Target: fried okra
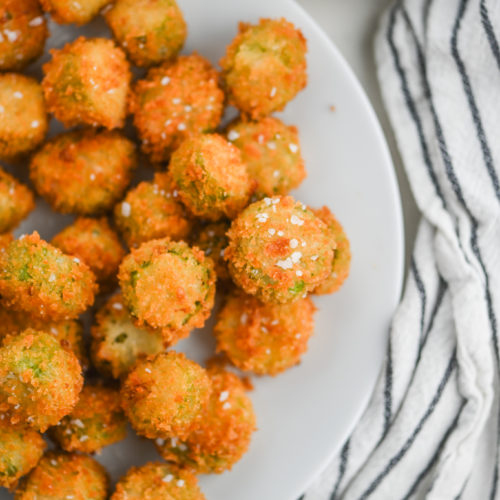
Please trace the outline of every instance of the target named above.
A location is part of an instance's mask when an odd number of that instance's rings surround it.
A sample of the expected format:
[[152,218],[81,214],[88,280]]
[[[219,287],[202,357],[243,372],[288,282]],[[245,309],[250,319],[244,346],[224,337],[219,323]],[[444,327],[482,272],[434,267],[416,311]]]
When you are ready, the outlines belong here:
[[211,390],[211,382],[205,370],[194,362],[186,358],[184,354],[170,351],[138,362],[122,384],[121,393],[122,406],[132,426],[138,434],[152,439],[173,436],[184,438],[198,425],[203,412],[208,403]]
[[0,6],[0,71],[16,71],[21,70],[28,64],[39,57],[43,51],[48,32],[45,20],[37,0],[3,0]]
[[109,210],[121,199],[131,179],[133,171],[137,164],[135,146],[132,142],[116,131],[101,131],[85,130],[61,134],[49,141],[32,157],[30,165],[30,177],[38,193],[48,201],[54,210],[64,213],[76,213],[82,215],[97,215]]
[[60,500],[64,499],[83,500],[106,500],[109,481],[108,476],[102,465],[89,456],[48,451],[37,465],[22,483],[20,488],[16,491],[15,500]]
[[27,330],[19,334],[6,337],[0,349],[0,411],[12,424],[23,423],[43,432],[49,427],[58,423],[61,418],[70,413],[77,402],[83,383],[80,364],[73,353],[62,348],[59,342],[50,334],[33,330]]
[[267,117],[257,121],[247,121],[239,120],[227,126],[227,139],[241,150],[243,162],[246,164],[249,175],[257,182],[256,195],[259,199],[265,196],[286,195],[291,190],[298,187],[306,176],[305,166],[301,155],[297,128],[293,126],[287,126],[277,118]]
[[160,331],[145,328],[141,329],[134,325],[128,309],[124,304],[122,294],[116,294],[98,311],[95,317],[95,322],[91,329],[92,340],[91,349],[93,364],[103,375],[115,378],[121,378],[126,375],[139,359],[162,352],[164,348],[162,335]]
[[180,466],[191,469],[196,473],[220,473],[230,469],[243,455],[248,449],[251,437],[256,427],[255,416],[251,401],[247,395],[244,383],[234,374],[215,366],[207,370],[212,382],[213,387],[208,406],[203,415],[199,427],[192,431],[186,440],[180,441],[175,437],[164,440],[160,438],[155,441],[159,452],[165,460],[176,463]]
[[136,187],[128,192],[124,200],[115,206],[114,215],[115,223],[127,245],[132,249],[143,243],[157,238],[169,237],[174,240],[185,239],[191,231],[192,222],[179,198],[178,194],[173,185],[170,174],[166,173],[156,173],[153,180],[149,182],[142,182]]
[[41,87],[35,79],[18,74],[7,73],[0,75],[0,158],[7,160],[14,160],[21,156],[26,155],[42,143],[45,137],[48,125],[46,110]]
[[11,489],[16,487],[18,480],[36,466],[43,454],[46,445],[41,435],[36,431],[28,427],[21,425],[12,425],[4,419],[0,420],[0,486]]
[[0,294],[4,305],[17,311],[23,311],[35,318],[57,321],[75,318],[93,303],[96,288],[95,277],[88,267],[78,259],[66,255],[40,238],[36,231],[31,235],[22,237],[12,242],[4,252],[0,252]]
[[35,205],[33,194],[29,188],[22,184],[9,174],[0,168],[0,233],[8,232],[15,228],[33,209]]
[[172,151],[176,149],[185,138],[194,133],[212,132],[218,125],[222,116],[224,95],[217,85],[217,73],[207,60],[196,54],[181,56],[172,64],[164,64],[149,71],[146,78],[136,81],[130,100],[130,112],[134,114],[134,123],[142,143],[142,149],[155,164],[167,161]]
[[329,294],[337,291],[342,285],[349,275],[351,258],[350,243],[342,226],[329,209],[328,207],[324,206],[319,209],[311,209],[315,215],[321,219],[327,226],[331,239],[335,242],[336,246],[330,275],[314,289],[313,293],[318,294]]
[[195,475],[188,471],[171,464],[156,462],[151,462],[139,467],[132,467],[125,476],[120,479],[116,486],[116,490],[112,495],[110,500],[205,500],[205,497],[199,489],[197,479]]
[[178,190],[180,199],[194,215],[210,220],[215,221],[223,217],[234,218],[247,204],[253,189],[253,185],[247,172],[246,166],[242,161],[240,151],[218,134],[200,134],[187,139],[179,147],[171,156],[169,167],[174,183]]
[[102,8],[109,4],[111,0],[40,0],[43,8],[46,12],[49,12],[56,22],[61,24],[74,23],[80,25],[88,23],[96,16]]
[[303,204],[288,196],[280,197],[266,198],[249,206],[234,220],[228,233],[229,243],[225,253],[231,275],[236,283],[245,291],[268,303],[287,303],[299,299],[327,278],[331,270],[335,243],[331,238],[326,225]]
[[118,277],[124,300],[138,326],[147,326],[162,330],[165,343],[171,344],[188,335],[191,330],[203,326],[213,307],[216,279],[212,261],[206,258],[201,250],[189,247],[185,242],[174,242],[166,238],[147,242],[131,252],[123,261],[120,267]]
[[116,233],[110,226],[106,218],[94,219],[79,216],[72,225],[68,226],[55,236],[51,243],[66,254],[76,257],[87,264],[96,277],[100,285],[105,288],[114,285],[119,265],[126,254]]
[[124,125],[131,73],[125,54],[110,40],[102,38],[86,39],[81,37],[60,49],[51,49],[52,59],[43,66],[44,76],[42,84],[48,111],[67,127],[78,125],[102,126],[108,129],[120,128]]
[[258,25],[240,23],[239,33],[226,49],[226,54],[220,61],[222,75],[229,97],[229,103],[235,106],[243,113],[255,119],[268,115],[274,111],[281,110],[307,84],[306,63],[306,41],[301,32],[285,19],[261,19]]
[[290,304],[264,304],[254,297],[239,291],[234,291],[228,296],[223,307],[218,315],[214,332],[217,342],[217,352],[223,352],[234,365],[244,371],[249,371],[262,375],[268,374],[275,375],[299,363],[301,356],[307,349],[307,343],[314,330],[314,313],[316,309],[312,301],[308,298],[300,299]]
[[220,280],[229,280],[230,278],[226,263],[224,260],[224,253],[228,243],[227,231],[229,230],[230,224],[227,220],[222,220],[214,223],[203,225],[196,229],[194,237],[192,241],[193,245],[201,249],[205,255],[213,260],[217,277]]
[[51,431],[51,435],[63,450],[70,452],[95,453],[104,447],[120,441],[126,437],[126,426],[127,422],[120,405],[120,398],[118,390],[98,385],[86,385],[80,394],[79,400],[72,412],[61,420]]
[[187,35],[187,28],[182,13],[175,0],[116,0],[112,8],[106,12],[105,18],[112,31],[115,38],[128,54],[133,63],[138,66],[147,67],[158,64],[174,58],[182,48]]
[[78,320],[65,320],[57,322],[51,322],[46,320],[34,319],[23,312],[14,311],[10,309],[0,306],[0,323],[2,326],[0,330],[0,341],[8,335],[16,335],[30,328],[38,331],[42,331],[50,334],[57,339],[62,347],[74,353],[80,363],[83,371],[87,370],[89,365],[84,338],[84,331],[82,323]]

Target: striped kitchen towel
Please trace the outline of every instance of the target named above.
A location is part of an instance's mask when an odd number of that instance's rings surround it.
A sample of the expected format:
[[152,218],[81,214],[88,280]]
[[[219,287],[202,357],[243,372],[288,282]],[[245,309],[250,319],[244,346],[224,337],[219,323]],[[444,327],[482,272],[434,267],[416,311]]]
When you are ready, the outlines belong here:
[[408,499],[413,498],[486,500],[500,498],[499,472],[500,412],[499,403],[500,231],[500,0],[399,0],[383,15],[376,39],[376,57],[380,86],[412,189],[422,215],[404,296],[393,320],[384,368],[367,410],[339,454],[304,495],[303,500],[357,499]]

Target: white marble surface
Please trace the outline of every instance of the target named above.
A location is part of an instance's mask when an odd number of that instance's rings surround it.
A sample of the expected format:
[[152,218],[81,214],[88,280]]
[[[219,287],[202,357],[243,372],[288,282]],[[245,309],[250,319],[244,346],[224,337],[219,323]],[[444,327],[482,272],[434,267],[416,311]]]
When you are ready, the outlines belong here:
[[308,12],[331,38],[340,50],[350,65],[366,92],[377,114],[385,133],[393,158],[400,188],[404,216],[405,232],[406,264],[408,264],[419,219],[419,214],[409,187],[407,180],[380,94],[376,73],[373,51],[373,40],[379,17],[386,6],[390,4],[392,0],[296,0]]

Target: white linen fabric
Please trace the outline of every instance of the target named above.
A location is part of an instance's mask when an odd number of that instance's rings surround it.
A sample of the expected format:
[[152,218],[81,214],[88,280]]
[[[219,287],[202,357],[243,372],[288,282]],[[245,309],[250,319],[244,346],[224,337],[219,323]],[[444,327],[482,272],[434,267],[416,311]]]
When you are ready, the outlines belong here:
[[385,364],[368,408],[336,458],[302,496],[303,500],[421,499],[444,500],[458,498],[476,500],[500,498],[499,472],[500,412],[499,402],[500,234],[500,0],[401,0],[393,4],[383,16],[374,44],[380,86],[410,183],[422,216],[403,298],[393,320]]

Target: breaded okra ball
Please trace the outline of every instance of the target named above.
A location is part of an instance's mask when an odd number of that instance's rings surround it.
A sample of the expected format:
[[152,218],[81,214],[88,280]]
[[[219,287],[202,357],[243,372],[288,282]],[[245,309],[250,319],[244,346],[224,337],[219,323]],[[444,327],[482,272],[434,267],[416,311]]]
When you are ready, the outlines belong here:
[[242,160],[246,165],[249,174],[257,183],[255,195],[259,198],[276,195],[285,195],[300,185],[306,176],[306,172],[303,159],[301,155],[297,128],[293,126],[287,126],[277,118],[267,117],[257,121],[247,121],[239,120],[230,124],[227,128],[227,139],[241,150]]
[[48,451],[28,476],[23,480],[20,488],[16,491],[15,500],[63,500],[67,499],[78,500],[106,500],[109,481],[107,473],[101,464],[89,456]]
[[348,238],[342,226],[332,213],[328,207],[324,206],[319,209],[311,209],[315,215],[321,219],[328,227],[331,239],[335,242],[336,246],[330,275],[314,289],[313,293],[318,294],[329,294],[337,291],[342,285],[349,275],[351,258],[350,243]]
[[3,305],[17,311],[22,311],[30,315],[34,318],[56,321],[75,318],[89,307],[93,302],[96,289],[95,277],[88,267],[77,258],[68,256],[39,237],[35,231],[32,235],[22,237],[12,242],[4,252],[0,252],[0,293]]
[[96,277],[102,289],[106,289],[115,284],[118,267],[125,255],[125,251],[121,244],[117,234],[110,226],[105,216],[99,219],[80,217],[54,237],[51,243],[68,255],[76,257],[87,264]]
[[201,250],[195,247],[191,248],[184,242],[174,242],[167,238],[148,241],[131,252],[123,261],[120,267],[118,277],[124,300],[138,326],[146,326],[162,330],[165,343],[171,344],[188,335],[192,329],[202,327],[210,314],[214,304],[215,286],[216,278],[212,261],[206,258]]
[[172,155],[169,166],[169,170],[182,202],[195,216],[214,221],[223,217],[234,218],[247,204],[254,186],[249,176],[245,165],[242,161],[240,151],[218,134],[199,134],[186,139]]
[[109,500],[206,500],[199,488],[197,479],[195,475],[188,471],[171,464],[156,462],[151,462],[139,467],[132,467],[125,476],[120,479],[116,486],[115,491]]
[[129,64],[123,51],[110,40],[102,38],[88,39],[81,37],[60,49],[51,49],[52,59],[43,66],[44,76],[42,84],[48,111],[67,127],[78,125],[102,126],[108,129],[120,128],[124,125],[131,75]]
[[91,329],[91,352],[93,364],[101,374],[118,379],[126,375],[139,359],[158,354],[164,350],[162,331],[145,328],[141,329],[135,326],[128,310],[124,303],[121,292],[110,298],[99,310],[96,314],[94,324]]
[[83,371],[88,370],[89,362],[84,337],[84,331],[82,323],[78,320],[66,320],[55,322],[39,319],[35,319],[23,312],[16,311],[0,306],[0,341],[8,335],[16,335],[30,328],[38,331],[42,331],[50,334],[57,339],[63,348],[73,352],[79,361]]
[[34,200],[34,196],[30,189],[18,181],[12,176],[0,168],[0,233],[4,233],[13,230],[33,209],[35,205]]
[[230,222],[226,220],[221,220],[217,222],[201,225],[196,229],[192,239],[192,244],[200,249],[204,252],[205,256],[210,258],[214,261],[215,270],[218,280],[229,280],[230,277],[224,257],[224,253],[228,243],[227,231],[229,230]]
[[247,395],[245,385],[239,377],[214,365],[207,370],[212,382],[213,388],[208,406],[201,420],[199,427],[192,431],[186,440],[181,441],[174,437],[164,440],[160,438],[155,441],[159,452],[165,460],[173,462],[184,468],[192,469],[196,473],[220,473],[230,469],[242,457],[249,447],[251,437],[256,427],[256,420],[251,401]]
[[73,353],[62,348],[59,342],[50,334],[33,330],[27,330],[19,334],[6,337],[0,349],[0,413],[13,424],[23,423],[43,432],[49,427],[58,423],[60,419],[72,411],[77,402],[83,383],[80,364]]
[[0,420],[0,487],[12,489],[16,487],[18,480],[36,466],[45,451],[46,444],[41,435],[36,431],[28,427],[21,425],[12,425],[4,419]]
[[265,198],[249,206],[234,220],[228,233],[229,244],[224,254],[233,280],[246,292],[267,303],[288,303],[303,297],[328,277],[332,265],[335,243],[331,238],[326,224],[317,217],[302,203],[296,201],[290,196]]
[[283,19],[261,19],[258,25],[239,23],[239,33],[226,49],[226,54],[220,61],[222,75],[228,94],[229,102],[254,120],[283,108],[307,84],[306,63],[306,41],[300,30],[296,29],[293,24]]
[[214,333],[217,343],[217,351],[225,354],[232,364],[244,371],[248,371],[261,375],[275,375],[299,363],[301,356],[307,351],[307,343],[314,330],[314,314],[316,309],[312,301],[308,298],[300,299],[290,304],[264,304],[254,297],[238,290],[230,293],[217,317]]
[[134,124],[138,132],[143,152],[150,156],[151,162],[158,163],[167,161],[172,151],[176,149],[185,138],[194,133],[212,132],[218,125],[223,112],[224,94],[217,84],[217,72],[206,59],[196,54],[181,56],[172,64],[165,64],[150,70],[145,78],[136,82],[131,95],[129,107],[134,116]]
[[70,452],[92,453],[97,452],[104,447],[120,441],[126,437],[126,428],[127,422],[120,405],[120,398],[118,390],[98,385],[86,385],[80,394],[79,400],[72,412],[61,420],[56,426],[51,429],[51,435],[63,450]]
[[41,144],[45,137],[48,127],[48,123],[45,104],[40,84],[34,79],[23,75],[12,73],[0,74],[0,159],[14,160],[29,153]]
[[187,35],[187,27],[181,11],[175,0],[116,0],[112,8],[106,12],[105,18],[112,31],[115,38],[127,53],[134,64],[141,67],[149,67],[174,58],[182,48]]
[[122,197],[131,179],[133,171],[137,165],[135,145],[121,134],[115,131],[101,131],[86,130],[64,133],[55,137],[49,141],[32,157],[30,165],[30,177],[38,193],[47,200],[54,210],[64,213],[74,213],[82,215],[98,215],[111,209]]
[[56,22],[61,24],[74,23],[80,25],[88,23],[96,16],[102,8],[109,4],[111,0],[40,0],[43,8],[46,12],[50,13]]
[[198,425],[209,400],[212,387],[210,379],[204,369],[196,363],[186,358],[184,354],[170,351],[138,362],[134,368],[128,375],[121,387],[121,396],[122,406],[132,426],[138,434],[152,439],[173,436],[184,438]]
[[129,191],[124,200],[116,205],[114,212],[115,223],[127,245],[131,248],[135,248],[145,242],[155,239],[166,237],[176,240],[187,238],[192,228],[192,221],[185,208],[178,197],[178,193],[173,185],[170,173],[156,173],[152,181],[145,181]]
[[42,54],[48,33],[46,22],[37,0],[3,0],[0,4],[0,71],[19,71]]

